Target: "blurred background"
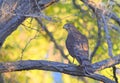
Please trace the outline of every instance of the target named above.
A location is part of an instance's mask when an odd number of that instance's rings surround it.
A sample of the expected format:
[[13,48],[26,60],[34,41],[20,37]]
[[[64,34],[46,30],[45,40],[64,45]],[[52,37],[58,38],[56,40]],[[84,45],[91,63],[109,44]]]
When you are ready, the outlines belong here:
[[[60,62],[69,64],[69,61],[62,56],[60,51],[56,47],[55,42],[56,42],[58,46],[62,49],[64,53],[72,63],[78,65],[79,65],[76,60],[74,63],[73,63],[73,59],[69,54],[67,50],[65,45],[65,41],[67,36],[67,32],[64,28],[63,30],[63,25],[68,22],[70,22],[74,24],[80,32],[84,34],[88,38],[89,42],[89,56],[92,53],[97,42],[98,38],[98,29],[96,20],[95,16],[90,9],[86,6],[79,0],[61,0],[57,3],[56,3],[42,11],[45,15],[53,19],[47,20],[43,18],[41,18],[43,23],[46,27],[50,34],[52,34],[52,38],[56,41],[54,42],[52,41],[51,37],[40,25],[35,18],[27,18],[17,29],[17,30],[12,33],[6,40],[1,50],[0,51],[0,62],[16,61],[20,60],[22,55],[22,60],[44,60]],[[24,71],[7,73],[1,74],[4,78],[5,83],[74,83],[101,83],[99,82],[94,80],[86,77],[78,77],[65,74],[61,73],[47,71],[37,70],[33,70],[29,71]],[[109,58],[108,53],[107,42],[106,44],[105,35],[103,29],[101,31],[102,38],[101,39],[101,43],[92,60],[92,64],[93,63]],[[113,42],[113,51],[114,55],[116,55],[120,54],[120,42],[119,44],[120,38],[120,33],[117,31],[111,28],[109,28],[110,33],[112,42]],[[109,68],[97,72],[108,77],[113,80],[112,70],[113,69]],[[108,0],[95,0],[95,3],[100,4],[106,5],[107,3],[109,6]],[[119,6],[115,5],[112,10],[114,12],[119,16],[120,16]],[[119,70],[120,66],[118,64],[117,67],[117,76],[120,77],[120,73]],[[116,23],[112,20],[110,20],[110,23]],[[106,9],[109,9],[109,7],[105,6]],[[117,1],[120,3],[118,0],[115,1]]]

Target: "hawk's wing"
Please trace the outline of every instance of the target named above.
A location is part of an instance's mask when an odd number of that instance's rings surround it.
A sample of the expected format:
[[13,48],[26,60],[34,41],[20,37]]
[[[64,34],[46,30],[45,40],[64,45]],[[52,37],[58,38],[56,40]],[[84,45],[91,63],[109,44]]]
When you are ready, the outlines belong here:
[[74,47],[73,45],[74,53],[75,54],[77,61],[78,59],[79,64],[80,62],[82,66],[83,65],[87,63],[83,63],[86,61],[90,61],[88,59],[89,55],[88,52],[89,54],[89,49],[88,42],[87,38],[83,35],[79,33],[74,33],[74,36],[75,42],[73,43]]
[[76,56],[79,56],[80,57],[79,62],[80,63],[82,63],[81,59],[84,60],[84,59],[88,59],[88,41],[86,37],[78,32],[79,33],[69,33],[66,41],[66,46],[71,56],[76,58],[77,60]]
[[75,55],[73,49],[74,51],[74,44],[72,44],[76,41],[75,40],[72,34],[68,34],[68,36],[66,42],[66,46],[70,55],[75,58]]

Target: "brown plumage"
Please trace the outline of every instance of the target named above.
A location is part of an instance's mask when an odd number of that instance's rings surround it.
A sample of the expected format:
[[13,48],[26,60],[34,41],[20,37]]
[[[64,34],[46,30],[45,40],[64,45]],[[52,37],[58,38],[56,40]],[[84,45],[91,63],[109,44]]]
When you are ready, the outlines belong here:
[[89,58],[88,60],[89,54],[89,50],[88,41],[86,37],[87,36],[85,36],[78,31],[73,24],[68,23],[64,25],[64,27],[68,32],[68,36],[66,42],[66,46],[68,50],[68,51],[73,58],[77,58],[75,59],[85,68],[85,72],[88,73],[86,74],[93,73],[93,69],[91,65]]

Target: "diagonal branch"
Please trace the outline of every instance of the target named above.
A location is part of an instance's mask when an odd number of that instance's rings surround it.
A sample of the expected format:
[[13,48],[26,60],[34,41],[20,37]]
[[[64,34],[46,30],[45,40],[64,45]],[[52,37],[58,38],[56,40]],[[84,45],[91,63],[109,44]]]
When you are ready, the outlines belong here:
[[94,56],[99,47],[101,43],[101,28],[102,28],[101,24],[100,19],[97,19],[98,29],[98,37],[96,45],[94,48],[94,50],[90,56],[90,60],[92,61],[92,59]]
[[58,45],[56,41],[51,32],[49,32],[49,31],[45,25],[43,25],[42,21],[38,18],[36,18],[41,26],[45,31],[50,38],[52,42],[53,42],[55,46],[60,52],[62,56],[70,62],[70,61],[66,55],[65,54],[61,47]]
[[72,0],[72,2],[75,8],[80,10],[81,12],[85,12],[85,10],[83,10],[81,6],[77,4],[76,0]]
[[112,58],[113,57],[112,48],[111,36],[110,36],[107,23],[104,15],[101,13],[101,16],[104,26],[103,26],[105,34],[106,34],[106,36],[108,47],[108,52],[110,57]]
[[109,24],[110,27],[116,31],[120,33],[120,31],[119,27],[113,24]]
[[114,57],[109,59],[103,60],[99,62],[97,62],[92,65],[94,69],[95,68],[97,70],[103,70],[103,69],[111,67],[120,63],[120,55],[118,55]]
[[115,13],[111,12],[111,14],[110,12],[108,16],[110,17],[118,23],[120,27],[120,19]]

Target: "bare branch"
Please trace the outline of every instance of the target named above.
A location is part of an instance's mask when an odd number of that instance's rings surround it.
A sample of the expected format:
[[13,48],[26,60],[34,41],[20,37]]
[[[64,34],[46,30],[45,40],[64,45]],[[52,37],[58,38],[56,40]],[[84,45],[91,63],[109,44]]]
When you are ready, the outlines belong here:
[[110,28],[114,29],[115,31],[120,32],[120,31],[119,27],[113,24],[109,24]]
[[25,61],[20,61],[14,62],[0,63],[0,71],[1,73],[8,72],[16,71],[29,70],[37,69],[38,70],[43,70],[52,71],[59,72],[75,76],[83,76],[95,79],[101,81],[103,81],[105,83],[115,83],[115,82],[109,79],[104,76],[96,74],[88,75],[87,76],[84,72],[84,68],[79,66],[71,65],[73,64],[67,64],[56,62],[47,61],[41,60],[37,61],[39,60],[29,60]]
[[93,64],[93,68],[95,68],[97,70],[102,70],[106,68],[113,67],[115,65],[120,63],[120,55],[118,55],[114,57],[109,59],[103,60],[99,62]]
[[[84,76],[95,79],[100,81],[104,81],[106,83],[116,83],[112,81],[104,76],[96,74],[88,75],[87,76],[84,72],[84,67],[74,65],[70,64],[66,64],[62,63],[49,61],[39,60],[28,60],[26,61],[10,62],[4,63],[0,63],[0,71],[1,73],[8,72],[18,71],[27,70],[32,70],[36,69],[39,70],[43,70],[52,71],[59,72],[71,75],[78,76]],[[117,56],[116,56],[112,58],[104,60],[100,62],[98,62],[92,65],[95,68],[93,69],[100,70],[111,67],[115,65],[120,63],[120,55],[119,55]]]
[[110,17],[118,23],[120,27],[120,19],[115,13],[111,12],[112,13],[109,13],[108,17]]
[[[120,55],[118,55],[114,57],[109,59],[108,59],[92,64],[93,68],[97,71],[99,70],[102,70],[107,68],[109,68],[120,63]],[[9,71],[14,71],[14,70],[8,70],[8,69],[6,69],[4,70],[4,69],[2,69],[2,66],[0,65],[0,72],[9,72]],[[62,66],[59,66],[59,62],[55,62],[56,64],[53,64],[53,66],[58,66],[62,68]],[[67,65],[70,65],[66,67],[72,66],[72,67],[77,67],[75,65],[72,65],[72,64],[66,64]],[[43,63],[42,64],[44,65],[44,60],[40,60],[40,62],[43,61]],[[39,66],[40,64],[39,63],[36,63],[36,66],[38,65]],[[20,71],[20,70],[18,70],[19,68],[16,70],[15,71]],[[29,62],[29,60],[26,60],[26,63],[28,61]],[[51,61],[47,61],[49,63],[50,62],[52,63]],[[30,61],[34,61],[34,60],[30,60]],[[22,61],[18,61],[18,62],[22,62]],[[1,64],[5,64],[5,63],[1,63]],[[27,65],[27,66],[31,66],[31,65]],[[60,64],[63,64],[63,63],[60,63]],[[25,67],[25,66],[22,66],[22,67]],[[83,68],[79,66],[80,68]],[[26,69],[23,69],[23,70],[26,70]],[[47,63],[45,63],[46,65]],[[50,64],[48,64],[49,66]],[[35,61],[37,61],[35,60]],[[39,62],[39,61],[38,62]],[[45,62],[46,62],[46,61]],[[13,63],[14,63],[14,62]],[[54,63],[54,62],[53,63]],[[38,65],[39,64],[39,65]],[[57,64],[57,65],[56,65]],[[34,65],[35,66],[35,65]],[[36,67],[35,67],[36,68]],[[69,69],[69,68],[68,68]],[[82,72],[83,72],[83,71]],[[83,73],[82,74],[83,74]]]
[[[0,3],[0,4],[4,4],[1,6],[0,7],[0,14],[1,12],[0,19],[0,47],[1,47],[6,38],[15,30],[16,30],[19,25],[26,19],[26,16],[23,15],[29,14],[28,15],[28,16],[32,16],[34,15],[29,15],[30,13],[32,12],[36,13],[34,12],[38,12],[38,9],[36,9],[37,5],[31,0],[27,1],[29,0],[17,0],[19,1],[15,0],[4,0],[7,2],[7,3],[4,3],[5,2],[1,0]],[[60,0],[38,0],[39,4],[42,10],[56,2]],[[29,2],[30,4],[27,3]],[[8,3],[9,3],[10,4],[6,4]],[[11,7],[6,7],[9,6]],[[10,13],[5,13],[8,12]],[[7,9],[8,8],[10,9]],[[10,14],[11,13],[13,14]]]
[[92,59],[94,56],[99,47],[101,43],[101,29],[102,27],[100,19],[97,19],[98,29],[98,36],[96,46],[95,45],[94,50],[90,56],[90,60],[92,61]]
[[100,70],[111,67],[113,68],[113,75],[115,79],[116,83],[118,83],[118,78],[116,76],[116,69],[115,65],[120,63],[120,55],[119,55],[117,56],[116,56],[112,58],[105,60],[102,61],[97,63],[93,64],[93,67],[97,69],[98,70]]
[[113,57],[112,50],[112,46],[111,37],[108,30],[108,26],[104,15],[101,13],[101,16],[104,26],[103,25],[106,36],[108,47],[109,56],[112,57]]
[[82,9],[80,5],[77,4],[76,0],[72,0],[72,2],[75,7],[76,8],[80,10],[81,12],[85,12],[86,11]]
[[25,45],[21,52],[20,59],[21,61],[23,58],[23,56],[25,51],[27,47],[30,43],[32,40],[36,39],[37,36],[38,38],[38,32],[36,32],[36,34],[31,38],[29,40]]
[[117,83],[118,83],[118,79],[116,73],[116,67],[115,66],[111,67],[113,68],[113,76],[116,82]]

